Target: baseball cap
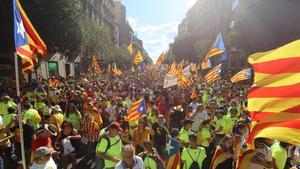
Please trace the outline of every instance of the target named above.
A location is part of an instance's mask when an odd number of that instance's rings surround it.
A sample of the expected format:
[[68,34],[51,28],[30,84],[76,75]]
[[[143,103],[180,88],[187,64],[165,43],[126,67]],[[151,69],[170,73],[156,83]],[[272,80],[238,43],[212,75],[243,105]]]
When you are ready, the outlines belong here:
[[123,130],[118,122],[111,122],[111,124],[109,126],[110,129],[117,129],[119,131],[123,131]]
[[36,150],[34,153],[34,157],[37,158],[38,158],[45,155],[52,154],[52,151],[47,147],[44,146],[40,147],[37,149]]

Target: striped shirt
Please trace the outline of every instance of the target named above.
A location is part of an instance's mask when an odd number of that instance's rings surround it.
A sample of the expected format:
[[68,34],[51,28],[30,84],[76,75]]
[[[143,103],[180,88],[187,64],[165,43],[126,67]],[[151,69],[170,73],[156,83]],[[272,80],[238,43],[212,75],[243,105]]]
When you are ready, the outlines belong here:
[[98,140],[99,129],[99,125],[94,121],[85,121],[82,126],[82,136],[88,139],[89,142],[94,142]]

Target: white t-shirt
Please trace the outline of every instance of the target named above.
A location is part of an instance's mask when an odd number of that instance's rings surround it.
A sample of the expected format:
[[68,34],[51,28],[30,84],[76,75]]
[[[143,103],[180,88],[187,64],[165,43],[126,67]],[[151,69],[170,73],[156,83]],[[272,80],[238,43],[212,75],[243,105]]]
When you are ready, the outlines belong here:
[[30,167],[30,169],[57,169],[57,167],[53,159],[52,158],[51,156],[50,159],[46,164],[39,164],[33,163]]
[[[272,161],[272,152],[270,148],[266,146],[265,147],[257,150],[257,155],[258,155],[260,159],[264,160],[264,159],[270,162]],[[247,169],[265,169],[265,167],[261,165],[255,164],[250,162],[249,164],[249,168]]]
[[197,132],[199,127],[199,126],[203,121],[208,119],[208,115],[207,112],[196,112],[196,113],[192,120],[194,121],[192,125],[192,130]]
[[[133,168],[131,169],[145,169],[144,164],[142,158],[138,156],[134,156],[134,164],[135,164]],[[124,164],[123,160],[119,162],[115,167],[115,169],[126,169],[126,166]]]

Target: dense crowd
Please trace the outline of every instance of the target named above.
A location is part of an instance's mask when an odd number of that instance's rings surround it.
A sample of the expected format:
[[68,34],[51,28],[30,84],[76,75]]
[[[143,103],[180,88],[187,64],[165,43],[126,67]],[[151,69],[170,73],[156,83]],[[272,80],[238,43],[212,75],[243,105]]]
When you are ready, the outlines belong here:
[[[180,157],[177,161],[183,169],[211,168],[216,169],[230,169],[238,167],[243,152],[247,152],[249,146],[246,141],[251,127],[251,119],[247,110],[247,91],[250,86],[247,82],[234,84],[224,80],[219,80],[212,84],[206,84],[203,80],[198,80],[191,86],[184,89],[176,86],[164,89],[162,85],[163,73],[156,76],[148,72],[140,73],[126,72],[121,76],[89,74],[78,79],[54,77],[48,80],[42,79],[25,82],[21,81],[21,98],[16,97],[15,81],[8,81],[1,83],[0,122],[0,138],[1,168],[16,168],[21,160],[21,150],[19,126],[17,115],[17,104],[20,103],[22,108],[22,119],[25,149],[26,163],[31,169],[44,168],[48,169],[63,168],[70,168],[123,169],[127,168],[138,169],[155,169],[170,168],[170,163],[166,165],[169,158],[166,152],[170,151],[169,142],[172,138],[180,144]],[[253,169],[276,168],[281,169],[290,168],[298,164],[299,151],[297,147],[286,143],[262,138],[254,140],[254,149],[247,168]],[[125,117],[132,104],[140,98],[144,98],[147,108],[147,115],[135,121],[126,121]]]

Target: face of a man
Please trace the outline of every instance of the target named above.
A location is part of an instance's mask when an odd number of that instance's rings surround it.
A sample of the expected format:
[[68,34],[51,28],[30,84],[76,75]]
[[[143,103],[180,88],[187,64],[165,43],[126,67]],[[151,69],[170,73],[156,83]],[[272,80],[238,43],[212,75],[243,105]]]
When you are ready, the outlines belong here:
[[133,151],[131,151],[127,150],[129,151],[125,151],[123,152],[123,156],[124,162],[128,165],[133,165],[133,154],[134,156]]

